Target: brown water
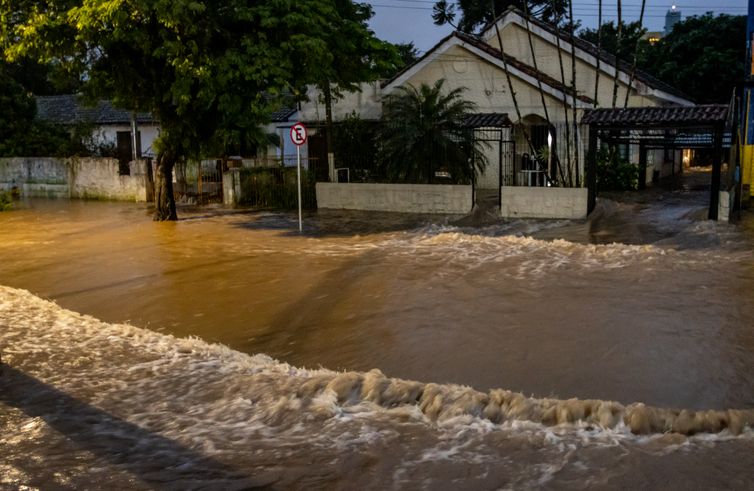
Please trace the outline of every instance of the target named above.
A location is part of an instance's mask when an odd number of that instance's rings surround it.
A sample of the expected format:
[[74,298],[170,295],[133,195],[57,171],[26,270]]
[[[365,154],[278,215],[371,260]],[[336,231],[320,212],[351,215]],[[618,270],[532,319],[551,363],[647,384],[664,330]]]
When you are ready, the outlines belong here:
[[[579,398],[689,409],[754,409],[754,227],[750,218],[735,226],[704,221],[704,194],[682,190],[624,204],[604,200],[592,223],[519,221],[494,223],[481,228],[461,228],[426,217],[330,212],[307,216],[304,236],[295,232],[294,215],[227,211],[222,209],[184,210],[178,223],[151,223],[148,211],[139,205],[89,202],[36,201],[0,217],[0,284],[28,290],[63,307],[110,322],[124,322],[181,337],[192,335],[250,354],[263,353],[293,366],[364,372],[377,368],[388,377],[442,384],[443,399],[451,406],[452,383],[484,390],[501,388],[540,398]],[[493,424],[435,415],[422,406],[423,415],[399,414],[380,398],[387,411],[342,420],[344,409],[337,409],[340,427],[329,419],[308,421],[299,405],[281,417],[279,404],[270,402],[265,417],[282,421],[266,440],[252,424],[258,446],[204,450],[235,470],[250,467],[264,477],[260,482],[295,487],[416,487],[647,486],[723,485],[746,488],[754,483],[754,438],[747,436],[714,439],[656,435],[644,440],[587,426],[551,431],[520,423],[501,429]],[[132,354],[128,363],[111,353],[124,373],[98,389],[86,386],[87,372],[72,376],[68,360],[56,369],[43,367],[37,356],[24,355],[19,333],[0,342],[16,346],[12,366],[134,424],[143,423],[115,399],[93,394],[122,391],[125,383],[134,398],[144,397],[134,384],[147,379],[129,375],[131,363],[152,363],[164,354]],[[227,436],[215,426],[191,438],[162,420],[154,429],[194,450],[223,443]],[[34,444],[15,453],[38,452],[53,440],[63,450],[70,444],[42,430],[22,404],[14,404],[11,421],[30,426]],[[179,375],[171,368],[172,383],[156,387],[163,397],[142,403],[171,405],[182,398],[180,376],[196,380],[197,372]],[[155,483],[124,464],[105,472],[111,485],[132,483],[134,474],[151,487]],[[292,382],[270,377],[254,382],[280,397],[303,390]],[[248,390],[232,369],[209,393]],[[60,466],[74,484],[90,474],[62,459]],[[190,404],[209,404],[215,396],[196,390]],[[61,336],[62,358],[80,349]],[[6,468],[25,483],[35,471]],[[214,408],[202,407],[194,422],[212,418]],[[199,380],[220,376],[205,367]],[[479,417],[468,407],[460,413]]]

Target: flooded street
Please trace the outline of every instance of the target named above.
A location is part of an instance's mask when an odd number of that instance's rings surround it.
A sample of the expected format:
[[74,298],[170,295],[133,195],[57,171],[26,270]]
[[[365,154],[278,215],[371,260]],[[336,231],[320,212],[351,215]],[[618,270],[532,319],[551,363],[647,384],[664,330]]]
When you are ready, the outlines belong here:
[[[296,233],[295,215],[215,209],[184,210],[178,223],[154,223],[142,205],[97,202],[32,201],[0,216],[0,286],[0,334],[0,350],[6,366],[0,389],[0,451],[11,457],[0,465],[0,485],[76,488],[97,476],[102,488],[241,488],[245,486],[354,488],[647,487],[664,488],[717,487],[750,488],[754,483],[754,435],[745,425],[754,410],[754,226],[751,215],[734,225],[704,221],[706,194],[689,187],[620,201],[603,199],[590,222],[502,221],[474,228],[455,226],[453,219],[324,211],[306,216],[304,235]],[[692,411],[688,431],[682,431],[679,413],[656,417],[635,434],[643,409],[635,404]],[[99,433],[65,414],[98,421]],[[593,401],[576,409],[561,402],[573,398]],[[18,386],[48,394],[36,402]],[[693,410],[722,410],[695,419]]]

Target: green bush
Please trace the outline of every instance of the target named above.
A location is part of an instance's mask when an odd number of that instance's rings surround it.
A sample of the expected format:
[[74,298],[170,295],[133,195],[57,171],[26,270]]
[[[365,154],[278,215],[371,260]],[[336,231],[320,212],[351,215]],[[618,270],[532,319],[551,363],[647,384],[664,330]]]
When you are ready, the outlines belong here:
[[639,171],[638,166],[635,165],[622,158],[614,147],[603,147],[598,151],[597,158],[597,186],[600,191],[625,191],[638,189]]
[[12,201],[11,194],[8,192],[0,190],[0,211],[4,211],[10,209],[12,205]]
[[[241,184],[242,190],[240,204],[268,209],[297,209],[298,205],[297,176],[297,171],[295,167],[259,167],[241,170]],[[302,183],[302,208],[307,209],[316,209],[315,172],[302,169],[301,179]]]

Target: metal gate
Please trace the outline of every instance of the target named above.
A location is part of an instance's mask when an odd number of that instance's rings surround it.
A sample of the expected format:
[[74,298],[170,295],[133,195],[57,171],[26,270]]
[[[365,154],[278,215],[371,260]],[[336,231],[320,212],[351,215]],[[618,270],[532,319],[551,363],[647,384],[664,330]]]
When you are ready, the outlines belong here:
[[516,146],[515,141],[510,139],[510,128],[505,127],[501,128],[483,127],[474,129],[474,140],[483,143],[483,151],[487,160],[486,168],[477,178],[474,183],[474,191],[480,198],[489,199],[497,198],[497,203],[500,202],[501,187],[515,185],[515,152]]
[[219,160],[190,161],[185,163],[176,164],[175,171],[174,194],[176,201],[200,204],[223,202],[222,178],[223,162]]

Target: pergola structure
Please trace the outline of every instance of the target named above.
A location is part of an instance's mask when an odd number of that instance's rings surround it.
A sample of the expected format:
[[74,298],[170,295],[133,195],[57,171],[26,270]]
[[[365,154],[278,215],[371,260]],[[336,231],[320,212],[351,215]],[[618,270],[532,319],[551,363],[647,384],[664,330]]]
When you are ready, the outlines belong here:
[[595,208],[597,191],[596,172],[598,142],[609,144],[628,144],[639,145],[640,151],[639,167],[640,171],[639,183],[642,188],[646,181],[647,149],[693,149],[712,148],[714,152],[709,211],[708,218],[716,220],[718,216],[718,211],[723,149],[726,127],[729,120],[729,107],[725,105],[700,105],[698,106],[679,106],[586,110],[581,122],[589,127],[589,157],[587,165],[588,209],[590,213]]

